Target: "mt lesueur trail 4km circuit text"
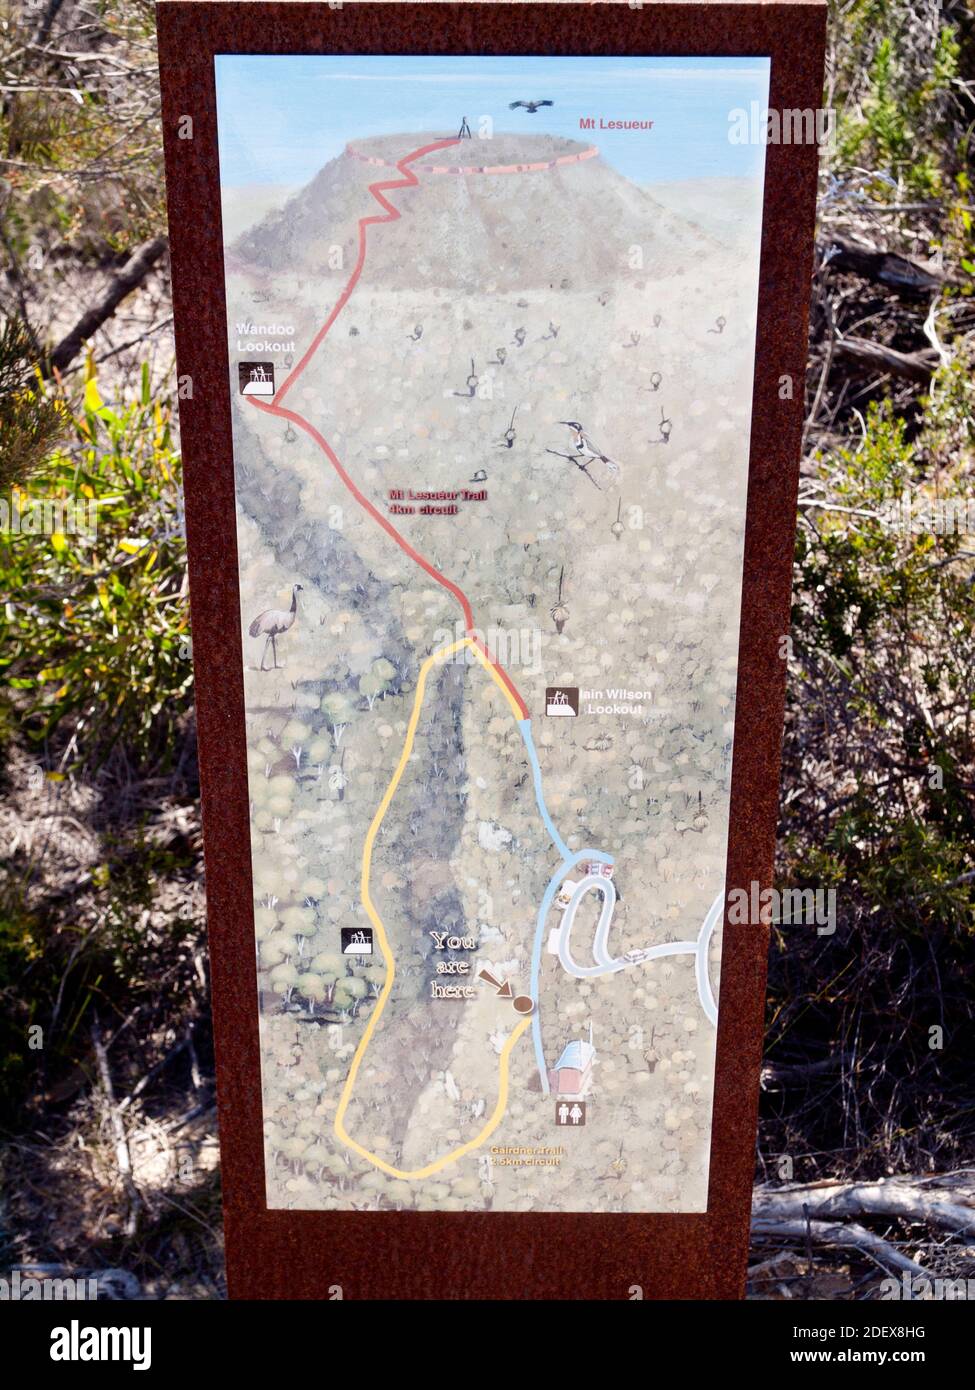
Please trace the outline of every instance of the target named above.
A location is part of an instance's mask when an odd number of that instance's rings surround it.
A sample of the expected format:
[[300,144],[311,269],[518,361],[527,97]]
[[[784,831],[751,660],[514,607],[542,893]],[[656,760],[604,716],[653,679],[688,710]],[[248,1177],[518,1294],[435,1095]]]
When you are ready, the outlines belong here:
[[[419,186],[419,180],[408,166],[427,155],[462,143],[453,137],[422,146],[395,162],[402,177],[369,184],[369,192],[386,211],[358,219],[358,256],[352,272],[333,309],[270,403],[248,396],[248,402],[264,412],[287,420],[307,434],[326,455],[336,473],[358,503],[413,561],[458,600],[464,616],[465,636],[431,654],[421,665],[413,707],[400,759],[368,830],[362,851],[360,901],[376,930],[386,969],[385,983],[353,1057],[335,1116],[334,1131],[340,1141],[380,1170],[398,1179],[424,1180],[484,1143],[501,1122],[507,1106],[510,1056],[520,1037],[531,1027],[542,1092],[551,1093],[543,1049],[538,1002],[540,966],[545,922],[560,884],[569,870],[586,860],[613,865],[612,857],[599,850],[570,851],[555,827],[545,805],[540,767],[531,731],[530,713],[514,682],[477,637],[471,604],[462,589],[415,549],[360,490],[324,436],[301,415],[281,404],[314,356],[349,301],[365,267],[367,226],[399,220],[401,212],[383,195],[386,190]],[[359,1070],[392,991],[397,967],[385,928],[370,896],[370,878],[373,844],[410,760],[430,670],[468,647],[505,695],[525,745],[531,767],[538,812],[561,861],[543,896],[537,919],[531,966],[532,1015],[520,1018],[500,1051],[498,1096],[493,1110],[478,1134],[424,1167],[409,1171],[396,1168],[354,1140],[346,1131],[345,1120]],[[670,942],[614,960],[607,950],[609,926],[616,897],[611,881],[586,878],[577,886],[559,932],[558,951],[563,968],[578,978],[613,973],[666,955],[695,954],[698,992],[704,1013],[713,1024],[717,1019],[707,969],[707,951],[725,899],[722,891],[709,912],[696,941]],[[595,888],[603,896],[592,967],[576,967],[568,945],[577,906]],[[466,173],[496,172],[487,168],[462,171]],[[522,172],[516,167],[497,172]]]

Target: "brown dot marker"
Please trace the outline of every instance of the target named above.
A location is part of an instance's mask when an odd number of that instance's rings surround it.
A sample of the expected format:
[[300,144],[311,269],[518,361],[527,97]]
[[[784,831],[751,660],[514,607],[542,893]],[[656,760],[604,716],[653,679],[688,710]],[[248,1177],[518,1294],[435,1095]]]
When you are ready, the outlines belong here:
[[535,1002],[529,995],[519,995],[514,998],[512,1002],[514,1010],[521,1015],[530,1015],[534,1010],[535,1006]]

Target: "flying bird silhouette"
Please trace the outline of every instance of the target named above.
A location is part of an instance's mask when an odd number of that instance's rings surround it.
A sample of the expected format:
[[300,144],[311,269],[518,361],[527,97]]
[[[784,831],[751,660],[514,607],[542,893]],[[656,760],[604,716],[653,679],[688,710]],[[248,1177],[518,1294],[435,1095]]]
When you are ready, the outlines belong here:
[[520,107],[524,107],[528,113],[533,114],[541,107],[554,105],[553,101],[547,99],[536,101],[515,101],[509,104],[509,109],[513,110]]

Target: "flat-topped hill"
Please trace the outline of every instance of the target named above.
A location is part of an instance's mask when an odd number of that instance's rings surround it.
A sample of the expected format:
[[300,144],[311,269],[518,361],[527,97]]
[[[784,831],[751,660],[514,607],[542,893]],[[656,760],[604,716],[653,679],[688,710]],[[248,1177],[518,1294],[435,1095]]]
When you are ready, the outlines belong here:
[[[439,287],[476,293],[558,287],[565,289],[601,288],[624,273],[632,277],[637,247],[645,275],[672,275],[692,266],[707,237],[604,162],[588,143],[542,134],[500,133],[488,141],[475,138],[416,159],[411,166],[421,185],[385,192],[402,216],[370,237],[370,251],[362,283],[391,288]],[[344,267],[355,264],[359,218],[381,212],[368,185],[396,175],[394,164],[412,151],[448,137],[434,131],[365,138],[328,162],[303,190],[241,237],[233,249],[239,259],[269,272],[287,266],[304,274],[336,277],[334,246],[342,246]],[[485,169],[483,173],[436,173],[435,169]]]
[[[593,144],[545,134],[529,134],[509,132],[498,134],[488,139],[466,138],[447,148],[424,157],[415,162],[421,169],[432,164],[454,168],[523,166],[535,163],[549,163],[556,160],[575,161],[591,153]],[[351,141],[348,150],[361,157],[381,160],[392,167],[404,154],[404,140],[414,139],[413,148],[454,137],[441,133],[430,133],[413,137],[382,135]]]

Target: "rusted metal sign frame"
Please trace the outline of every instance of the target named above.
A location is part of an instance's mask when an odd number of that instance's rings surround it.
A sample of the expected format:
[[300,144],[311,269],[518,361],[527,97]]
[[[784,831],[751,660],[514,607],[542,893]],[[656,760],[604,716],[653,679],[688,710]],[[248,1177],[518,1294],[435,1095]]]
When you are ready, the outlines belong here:
[[[708,1206],[706,1214],[376,1213],[268,1210],[266,1205],[242,663],[214,67],[215,54],[514,54],[770,57],[770,110],[820,108],[827,9],[823,3],[705,4],[437,3],[326,4],[164,0],[157,7],[179,373],[193,380],[192,397],[179,404],[184,466],[229,1289],[233,1298],[329,1298],[331,1289],[355,1299],[627,1299],[636,1285],[647,1299],[729,1299],[743,1296],[762,1042],[767,933],[761,928],[725,924]],[[727,876],[728,887],[770,883],[777,814],[785,671],[779,640],[788,631],[818,153],[814,144],[769,144],[766,169]],[[791,398],[782,399],[779,380],[788,374],[796,385]]]

